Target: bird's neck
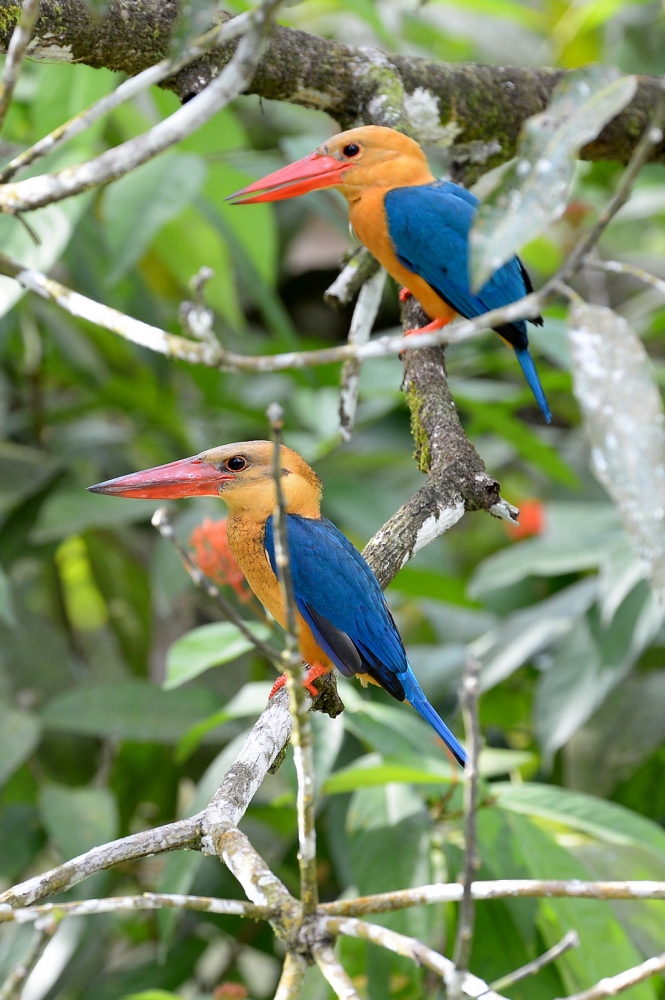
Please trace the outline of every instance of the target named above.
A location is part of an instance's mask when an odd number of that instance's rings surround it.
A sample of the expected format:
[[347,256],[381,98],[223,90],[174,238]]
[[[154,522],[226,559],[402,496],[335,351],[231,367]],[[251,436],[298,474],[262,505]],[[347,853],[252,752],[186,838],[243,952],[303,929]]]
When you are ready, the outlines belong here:
[[[241,494],[234,496],[233,492],[223,494],[223,498],[228,508],[230,518],[238,522],[264,524],[273,513],[276,506],[274,483],[265,481],[244,487]],[[283,476],[282,485],[285,501],[286,513],[316,519],[320,517],[320,492],[298,476],[292,474]]]

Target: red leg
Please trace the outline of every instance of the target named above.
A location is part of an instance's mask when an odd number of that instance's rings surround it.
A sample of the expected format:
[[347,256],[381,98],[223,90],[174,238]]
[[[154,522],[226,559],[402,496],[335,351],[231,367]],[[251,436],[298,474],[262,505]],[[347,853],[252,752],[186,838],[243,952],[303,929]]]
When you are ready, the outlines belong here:
[[418,334],[434,332],[442,328],[448,324],[453,317],[452,316],[446,319],[436,318],[427,325],[420,328],[413,328],[405,331],[404,336],[408,336]]
[[413,294],[407,287],[401,287],[399,294],[399,300],[402,304],[406,302]]
[[[327,672],[329,668],[325,667],[320,664],[316,664],[308,669],[303,680],[303,685],[310,693],[313,697],[317,697],[319,692],[312,682]],[[283,674],[278,677],[273,686],[269,695],[269,699],[273,697],[286,683],[286,675]]]

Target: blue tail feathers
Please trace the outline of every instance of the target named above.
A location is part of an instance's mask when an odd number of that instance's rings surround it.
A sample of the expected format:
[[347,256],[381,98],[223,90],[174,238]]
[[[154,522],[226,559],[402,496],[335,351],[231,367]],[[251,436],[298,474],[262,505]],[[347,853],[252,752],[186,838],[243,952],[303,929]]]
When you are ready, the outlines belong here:
[[399,678],[404,688],[406,699],[421,716],[436,732],[453,754],[460,765],[465,766],[467,759],[466,752],[460,743],[441,718],[427,699],[410,667],[405,673],[400,673]]
[[543,390],[535,365],[527,347],[517,348],[514,349],[523,372],[529,385],[544,416],[547,423],[551,423],[552,415]]

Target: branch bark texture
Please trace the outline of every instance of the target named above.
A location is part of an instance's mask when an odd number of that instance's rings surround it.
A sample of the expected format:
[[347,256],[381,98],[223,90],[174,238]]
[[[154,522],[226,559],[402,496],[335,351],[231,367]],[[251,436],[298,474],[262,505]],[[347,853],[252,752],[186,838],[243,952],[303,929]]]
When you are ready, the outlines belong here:
[[[522,120],[543,110],[551,92],[565,71],[545,68],[506,67],[440,63],[419,57],[387,55],[372,49],[354,47],[289,28],[278,27],[248,91],[264,98],[286,101],[327,111],[345,128],[362,123],[398,125],[425,141],[459,146],[458,155],[494,165],[512,157]],[[96,21],[83,0],[43,0],[29,52],[33,58],[80,62],[134,75],[167,55],[170,36],[180,5],[172,0],[114,0],[105,19]],[[658,83],[655,78],[642,77],[634,100],[582,153],[583,158],[627,162],[657,103]],[[221,47],[179,73],[166,83],[183,101],[201,92],[231,58],[235,44]],[[409,118],[410,97],[422,88],[438,101],[439,124],[433,122],[426,137]],[[14,0],[0,0],[0,50],[6,51],[21,8]],[[665,162],[665,142],[655,149],[652,159]]]

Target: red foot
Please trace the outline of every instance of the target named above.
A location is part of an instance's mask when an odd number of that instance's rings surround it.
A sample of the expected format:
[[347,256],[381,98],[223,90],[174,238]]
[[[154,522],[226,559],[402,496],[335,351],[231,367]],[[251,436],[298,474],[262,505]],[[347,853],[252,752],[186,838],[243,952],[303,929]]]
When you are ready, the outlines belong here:
[[404,304],[413,294],[408,288],[402,287],[399,292],[399,299],[400,303]]
[[[312,682],[324,674],[328,672],[328,668],[320,664],[316,664],[309,668],[303,680],[303,685],[315,699],[320,693]],[[286,682],[286,675],[284,674],[278,677],[273,686],[269,695],[269,700],[283,687]]]
[[418,334],[434,332],[444,327],[451,321],[452,317],[446,319],[436,318],[425,326],[420,328],[413,328],[405,331],[404,336],[408,336]]

